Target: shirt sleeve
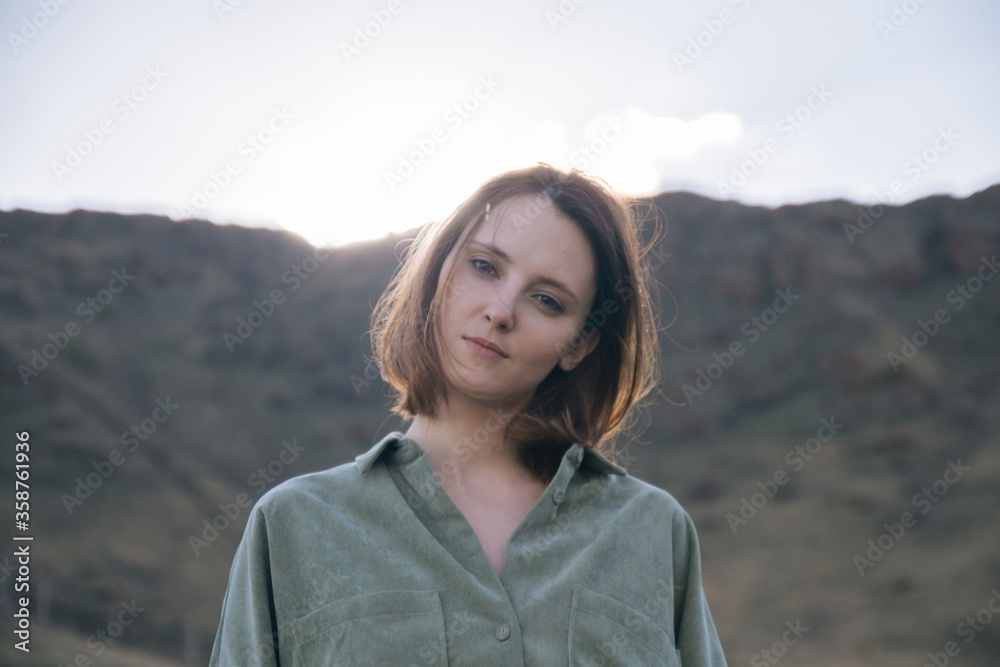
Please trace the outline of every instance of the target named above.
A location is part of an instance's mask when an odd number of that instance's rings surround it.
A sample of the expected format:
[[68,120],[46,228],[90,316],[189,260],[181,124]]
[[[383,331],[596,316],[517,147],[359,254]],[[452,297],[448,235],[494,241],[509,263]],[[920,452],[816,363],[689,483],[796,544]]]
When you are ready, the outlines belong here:
[[220,622],[209,663],[209,667],[277,667],[281,664],[278,656],[277,625],[271,575],[269,546],[265,514],[259,504],[251,513],[243,536],[233,560],[228,586],[223,602]]
[[681,509],[674,515],[673,525],[674,597],[674,636],[683,667],[726,667],[725,656],[702,588],[700,555],[698,541],[694,524],[687,512]]

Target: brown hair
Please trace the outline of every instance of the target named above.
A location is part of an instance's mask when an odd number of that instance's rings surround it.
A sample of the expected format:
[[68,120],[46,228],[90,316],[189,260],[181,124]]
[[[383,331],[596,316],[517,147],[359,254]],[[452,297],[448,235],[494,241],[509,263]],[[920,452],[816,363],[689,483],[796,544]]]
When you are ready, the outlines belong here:
[[[524,195],[542,197],[579,226],[590,243],[597,265],[596,294],[580,335],[599,327],[600,337],[594,350],[568,373],[556,365],[521,412],[506,422],[505,438],[519,445],[520,459],[540,480],[550,479],[567,448],[577,441],[615,459],[614,439],[634,424],[634,408],[653,391],[658,380],[658,312],[654,310],[647,267],[641,262],[652,243],[643,246],[642,228],[645,222],[635,213],[639,203],[614,193],[607,184],[576,169],[566,173],[541,162],[536,166],[502,173],[486,182],[445,220],[425,225],[402,255],[401,267],[374,308],[371,320],[373,351],[383,378],[400,394],[392,411],[409,419],[418,414],[433,415],[444,394],[436,325],[440,295],[449,275],[437,282],[446,257],[457,244],[463,249],[485,217],[488,204],[495,211],[503,200]],[[512,217],[515,226],[531,223],[533,203]]]

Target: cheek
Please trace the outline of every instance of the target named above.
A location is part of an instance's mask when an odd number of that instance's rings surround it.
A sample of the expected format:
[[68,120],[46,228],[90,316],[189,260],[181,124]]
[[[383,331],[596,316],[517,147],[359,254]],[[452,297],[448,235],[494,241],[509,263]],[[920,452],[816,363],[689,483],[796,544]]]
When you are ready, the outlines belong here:
[[457,267],[453,271],[441,295],[442,305],[450,305],[460,301],[462,297],[469,294],[469,278],[461,269],[461,267]]
[[468,278],[463,276],[456,270],[452,275],[450,280],[438,294],[437,311],[438,321],[441,330],[454,331],[462,322],[475,315],[476,295],[475,285],[470,285]]
[[540,326],[533,337],[536,342],[535,355],[539,362],[543,362],[547,365],[555,365],[565,354],[571,350],[574,343],[576,330],[563,325],[556,325]]
[[586,331],[591,331],[591,327],[587,325],[586,319],[584,321],[562,329],[560,335],[557,353],[557,360],[561,360],[565,356],[585,344],[586,338],[583,333]]
[[442,272],[439,282],[438,292],[436,297],[439,316],[444,317],[446,313],[454,311],[454,306],[459,296],[463,290],[461,286],[457,284],[457,276],[453,274],[448,281],[442,288],[440,283],[446,278]]

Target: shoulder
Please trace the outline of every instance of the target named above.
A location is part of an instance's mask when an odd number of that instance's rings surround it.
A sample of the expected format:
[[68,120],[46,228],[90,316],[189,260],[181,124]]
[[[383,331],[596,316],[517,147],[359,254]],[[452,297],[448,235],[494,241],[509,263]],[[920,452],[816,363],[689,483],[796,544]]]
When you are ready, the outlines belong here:
[[675,497],[664,489],[631,475],[626,468],[590,447],[574,445],[567,454],[568,457],[576,457],[575,461],[584,477],[585,481],[582,486],[585,495],[594,497],[601,496],[601,504],[615,511],[623,511],[651,516],[655,520],[661,523],[664,518],[679,524],[690,524],[690,517]]
[[278,484],[267,491],[257,500],[254,510],[268,517],[279,517],[286,518],[291,514],[304,514],[316,509],[325,510],[333,506],[345,507],[360,501],[366,494],[375,493],[378,485],[372,483],[378,476],[374,470],[363,476],[354,462],[337,465],[328,469],[296,476]]
[[584,491],[590,484],[594,489],[593,493],[601,498],[599,502],[613,514],[614,519],[640,526],[656,527],[656,532],[662,531],[668,525],[675,538],[686,537],[694,534],[695,528],[690,515],[674,495],[662,488],[631,475],[617,475],[603,474],[594,476],[584,484]]
[[674,513],[686,513],[684,508],[674,495],[662,488],[630,474],[621,476],[611,475],[602,475],[606,478],[605,485],[624,501],[632,503],[637,503],[645,508],[656,508],[663,512]]
[[393,451],[402,434],[394,431],[386,435],[366,452],[356,456],[353,462],[347,462],[325,470],[297,476],[279,484],[263,494],[257,502],[255,509],[267,512],[334,503],[340,504],[354,502],[367,496],[378,495],[386,490],[389,479],[382,466],[374,464],[388,451]]

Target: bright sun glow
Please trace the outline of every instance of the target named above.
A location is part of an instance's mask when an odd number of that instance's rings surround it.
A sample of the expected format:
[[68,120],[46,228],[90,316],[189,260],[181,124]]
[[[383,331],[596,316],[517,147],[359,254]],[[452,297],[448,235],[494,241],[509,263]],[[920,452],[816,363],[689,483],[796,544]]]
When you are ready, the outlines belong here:
[[736,141],[743,127],[738,115],[718,112],[690,120],[656,116],[634,106],[592,119],[576,136],[561,124],[547,120],[524,125],[514,141],[497,140],[511,128],[503,123],[502,110],[482,113],[468,126],[417,112],[414,127],[387,129],[388,112],[379,113],[375,105],[364,110],[338,109],[335,121],[319,116],[300,119],[267,158],[206,211],[211,217],[260,220],[254,211],[283,211],[277,223],[318,245],[340,245],[405,231],[447,215],[491,175],[543,161],[563,169],[576,167],[599,176],[615,188],[629,195],[652,195],[660,191],[660,167],[664,162],[693,160],[703,146]]

